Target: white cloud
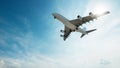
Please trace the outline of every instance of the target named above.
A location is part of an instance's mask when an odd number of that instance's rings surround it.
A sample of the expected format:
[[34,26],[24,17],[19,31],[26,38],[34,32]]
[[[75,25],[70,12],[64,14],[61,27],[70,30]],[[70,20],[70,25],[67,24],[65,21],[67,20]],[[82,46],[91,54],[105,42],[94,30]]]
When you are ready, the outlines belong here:
[[3,68],[5,63],[4,62],[2,59],[0,62],[0,68]]
[[21,66],[17,60],[8,59],[6,58],[2,58],[0,61],[0,68],[21,68]]
[[0,60],[1,58],[0,63],[0,68],[59,68],[60,64],[57,62],[55,62],[57,61],[50,58],[39,53],[40,54],[32,54],[30,52],[28,56],[27,54],[25,58],[8,58],[6,57],[2,58],[1,56]]

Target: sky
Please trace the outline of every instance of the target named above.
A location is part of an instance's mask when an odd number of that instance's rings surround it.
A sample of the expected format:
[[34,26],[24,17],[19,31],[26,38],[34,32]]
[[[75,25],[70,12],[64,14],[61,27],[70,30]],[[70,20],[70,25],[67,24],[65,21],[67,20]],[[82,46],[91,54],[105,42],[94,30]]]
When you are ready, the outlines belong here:
[[[120,40],[120,18],[120,10],[119,8],[120,4],[120,0],[68,0],[70,1],[64,0],[0,0],[0,68],[120,68],[120,46],[119,42]],[[93,14],[101,13],[105,11],[110,11],[110,14],[99,18],[98,19],[85,24],[79,27],[84,28],[85,26],[87,30],[94,29],[96,28],[97,30],[85,36],[81,39],[81,37],[80,39],[81,33],[76,32],[72,33],[71,34],[67,39],[66,41],[62,40],[64,39],[60,37],[60,29],[64,29],[64,25],[59,21],[54,19],[52,15],[52,13],[56,12],[62,15],[68,19],[70,20],[78,18],[77,17],[78,14],[82,17],[86,16],[90,13],[88,12],[93,12]]]

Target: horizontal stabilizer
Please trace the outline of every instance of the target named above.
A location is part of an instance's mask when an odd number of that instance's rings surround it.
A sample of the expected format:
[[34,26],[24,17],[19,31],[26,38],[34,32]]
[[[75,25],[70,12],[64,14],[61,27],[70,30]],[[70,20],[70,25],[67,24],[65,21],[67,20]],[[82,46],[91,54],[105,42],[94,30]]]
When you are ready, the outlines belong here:
[[[91,32],[95,31],[97,29],[93,29],[85,32],[87,33],[87,34]],[[81,37],[81,38],[85,36],[86,34],[82,34]]]

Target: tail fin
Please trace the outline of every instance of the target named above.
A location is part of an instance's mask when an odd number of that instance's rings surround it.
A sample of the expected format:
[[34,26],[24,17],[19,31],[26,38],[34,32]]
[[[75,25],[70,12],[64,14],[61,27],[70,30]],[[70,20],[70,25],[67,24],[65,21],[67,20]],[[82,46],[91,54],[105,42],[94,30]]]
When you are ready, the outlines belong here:
[[[97,29],[93,29],[85,32],[87,33],[87,34],[91,32],[95,31]],[[86,35],[86,34],[82,34],[81,37],[81,38]]]

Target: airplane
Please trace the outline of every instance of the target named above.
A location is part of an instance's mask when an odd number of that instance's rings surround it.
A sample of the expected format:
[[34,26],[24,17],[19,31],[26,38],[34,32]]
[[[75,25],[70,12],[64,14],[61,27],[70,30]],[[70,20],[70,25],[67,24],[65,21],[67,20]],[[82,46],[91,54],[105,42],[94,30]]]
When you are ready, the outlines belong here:
[[93,21],[93,20],[98,18],[99,17],[110,13],[111,12],[107,11],[101,14],[93,14],[91,11],[88,16],[82,17],[79,15],[78,14],[77,19],[71,20],[69,20],[63,16],[57,13],[52,13],[52,14],[54,17],[54,19],[58,19],[60,21],[64,24],[64,30],[60,30],[60,32],[64,33],[64,35],[59,35],[62,37],[63,37],[64,42],[66,39],[67,39],[71,32],[76,32],[74,31],[82,33],[81,38],[85,36],[87,34],[96,30],[96,29],[89,30],[87,31],[79,27],[80,26],[81,26],[87,22]]

